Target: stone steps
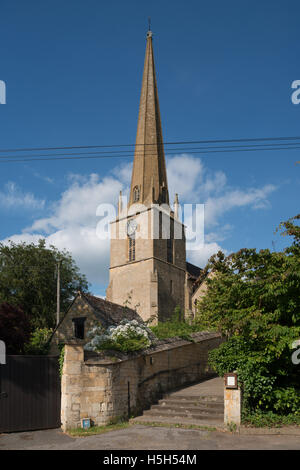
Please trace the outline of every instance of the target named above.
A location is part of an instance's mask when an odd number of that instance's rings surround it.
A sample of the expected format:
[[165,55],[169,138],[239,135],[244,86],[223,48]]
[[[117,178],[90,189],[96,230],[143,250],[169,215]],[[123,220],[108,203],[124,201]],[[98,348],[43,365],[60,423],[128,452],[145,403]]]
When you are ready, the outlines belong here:
[[199,412],[188,412],[186,409],[185,411],[167,410],[156,409],[150,408],[152,409],[144,411],[143,416],[150,417],[165,417],[178,418],[179,420],[183,417],[199,420],[204,419],[209,421],[214,420],[223,420],[223,414],[214,414]]
[[157,405],[152,405],[151,410],[155,411],[168,412],[172,414],[173,413],[184,413],[191,414],[193,413],[207,415],[223,415],[223,408],[219,408],[217,409],[200,406],[193,406],[179,405],[175,406],[159,404]]
[[223,413],[224,406],[224,402],[221,401],[211,402],[194,399],[195,400],[181,400],[173,398],[165,398],[167,399],[163,399],[159,400],[158,404],[164,407],[176,407],[181,408],[183,407],[192,408],[194,407],[202,409],[221,410]]
[[142,416],[138,416],[130,421],[135,422],[142,422],[154,424],[155,423],[193,425],[199,426],[222,427],[224,423],[224,399],[219,390],[214,388],[210,390],[205,389],[203,394],[199,394],[197,388],[193,387],[189,387],[180,391],[166,394],[163,398],[159,400],[157,404],[153,404],[150,409],[144,411]]
[[198,401],[206,403],[213,403],[211,404],[220,403],[224,404],[224,397],[220,395],[182,395],[178,394],[178,392],[174,392],[176,393],[168,394],[164,395],[163,399],[173,400],[188,401],[194,401],[192,402]]
[[224,424],[223,420],[212,420],[200,419],[202,420],[192,418],[182,417],[173,417],[167,416],[169,417],[156,416],[152,418],[148,416],[143,415],[137,417],[130,420],[130,422],[135,423],[143,423],[148,424],[155,425],[155,423],[168,425],[168,424],[172,425],[173,424],[188,426],[193,426],[217,428],[222,429]]

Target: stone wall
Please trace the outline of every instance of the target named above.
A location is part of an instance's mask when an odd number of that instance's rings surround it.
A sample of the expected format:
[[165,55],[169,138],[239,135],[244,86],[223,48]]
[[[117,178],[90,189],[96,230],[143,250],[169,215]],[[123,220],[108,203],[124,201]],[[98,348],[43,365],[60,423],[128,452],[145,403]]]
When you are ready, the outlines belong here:
[[115,418],[126,417],[140,413],[158,399],[166,392],[182,386],[194,383],[213,374],[207,363],[208,351],[217,347],[223,340],[218,334],[210,333],[193,333],[193,342],[186,341],[176,338],[159,342],[155,348],[151,348],[142,353],[131,356],[108,357],[84,352],[82,346],[71,344],[65,346],[65,356],[62,381],[62,426],[64,430],[80,426],[81,419],[89,417],[96,426],[106,424]]

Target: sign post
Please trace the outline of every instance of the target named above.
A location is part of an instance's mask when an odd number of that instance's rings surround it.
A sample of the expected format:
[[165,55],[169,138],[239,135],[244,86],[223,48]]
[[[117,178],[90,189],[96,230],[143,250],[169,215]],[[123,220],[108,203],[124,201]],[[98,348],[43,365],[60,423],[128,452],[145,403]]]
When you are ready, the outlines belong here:
[[240,427],[241,421],[241,391],[238,382],[238,377],[236,373],[229,373],[224,375],[224,422],[227,426],[233,424]]

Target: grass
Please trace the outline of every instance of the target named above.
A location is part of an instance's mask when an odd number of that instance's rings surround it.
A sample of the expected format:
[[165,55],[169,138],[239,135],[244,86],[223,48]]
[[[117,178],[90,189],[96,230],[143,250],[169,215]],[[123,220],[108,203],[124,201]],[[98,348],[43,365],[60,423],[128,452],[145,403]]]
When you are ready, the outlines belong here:
[[128,421],[120,421],[120,422],[108,424],[108,425],[97,426],[93,426],[87,429],[77,428],[71,429],[67,431],[67,434],[73,437],[85,437],[93,435],[102,434],[113,431],[115,431],[127,428],[131,425]]
[[87,437],[87,436],[103,434],[108,432],[121,430],[136,425],[142,425],[154,427],[178,428],[183,429],[190,429],[210,431],[216,431],[216,427],[203,426],[193,425],[189,425],[173,423],[147,422],[140,422],[136,421],[133,423],[124,420],[115,423],[111,423],[107,425],[97,426],[93,426],[87,429],[77,428],[71,429],[67,431],[67,434],[73,437]]

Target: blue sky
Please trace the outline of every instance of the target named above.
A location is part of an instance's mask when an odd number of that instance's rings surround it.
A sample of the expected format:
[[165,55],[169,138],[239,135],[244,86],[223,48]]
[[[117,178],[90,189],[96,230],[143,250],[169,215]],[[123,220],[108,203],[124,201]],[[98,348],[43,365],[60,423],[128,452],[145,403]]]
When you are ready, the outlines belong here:
[[[147,19],[151,15],[161,114],[165,141],[178,141],[293,136],[299,135],[300,107],[291,103],[291,83],[300,78],[299,2],[295,1],[176,1],[122,1],[100,2],[95,0],[33,1],[2,0],[0,6],[0,77],[7,85],[7,105],[0,105],[0,149],[134,143],[144,56]],[[0,241],[8,239],[34,241],[44,235],[50,243],[71,250],[76,260],[91,282],[93,292],[103,296],[108,280],[109,245],[96,239],[95,228],[98,220],[94,212],[99,202],[116,202],[119,190],[128,188],[131,159],[89,159],[53,162],[0,163]],[[205,203],[206,219],[205,228],[206,246],[197,252],[187,253],[190,261],[203,265],[208,256],[220,247],[229,253],[243,247],[272,248],[272,240],[278,250],[284,246],[285,240],[273,233],[278,224],[299,212],[300,166],[294,163],[300,160],[299,150],[281,151],[183,155],[167,157],[171,194],[178,192],[182,202]]]

